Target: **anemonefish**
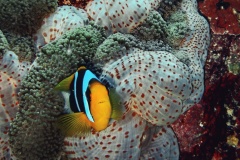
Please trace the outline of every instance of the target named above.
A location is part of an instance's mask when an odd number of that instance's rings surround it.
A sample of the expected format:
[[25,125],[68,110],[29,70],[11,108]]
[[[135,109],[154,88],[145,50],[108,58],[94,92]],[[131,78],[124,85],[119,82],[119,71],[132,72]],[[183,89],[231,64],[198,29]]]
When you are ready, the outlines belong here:
[[69,91],[70,95],[69,94],[70,107],[71,113],[60,116],[57,121],[57,125],[65,136],[84,136],[88,134],[92,128],[96,131],[100,131],[106,129],[109,123],[110,118],[116,119],[120,118],[122,114],[120,104],[120,97],[113,88],[109,89],[104,85],[100,81],[90,70],[86,69],[86,67],[82,66],[73,74],[60,82],[54,89],[62,91]]

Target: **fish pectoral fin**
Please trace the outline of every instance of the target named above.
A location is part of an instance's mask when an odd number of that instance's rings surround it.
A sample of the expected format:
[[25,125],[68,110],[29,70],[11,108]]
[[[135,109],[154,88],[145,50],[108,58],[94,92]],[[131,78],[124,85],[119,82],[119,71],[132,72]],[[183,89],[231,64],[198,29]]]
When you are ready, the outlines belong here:
[[90,134],[91,130],[91,123],[88,119],[86,115],[82,112],[77,112],[79,113],[72,113],[60,116],[57,121],[57,126],[62,132],[66,137],[77,136],[85,136],[89,134]]
[[110,88],[109,91],[109,97],[112,109],[111,118],[117,120],[121,119],[123,113],[122,112],[121,98],[118,94],[114,88]]
[[66,91],[68,91],[70,88],[71,82],[72,82],[74,78],[74,74],[72,74],[72,75],[68,77],[63,80],[58,84],[56,85],[58,86],[54,87],[55,90]]

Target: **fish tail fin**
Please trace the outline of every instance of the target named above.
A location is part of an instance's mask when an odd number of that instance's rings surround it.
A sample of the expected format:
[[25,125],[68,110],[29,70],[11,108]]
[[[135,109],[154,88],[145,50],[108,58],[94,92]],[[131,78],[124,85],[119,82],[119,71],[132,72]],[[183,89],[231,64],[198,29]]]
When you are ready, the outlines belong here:
[[88,119],[86,115],[82,112],[77,112],[79,113],[72,113],[60,116],[57,121],[57,126],[62,132],[66,137],[77,136],[85,136],[89,134],[90,134],[91,130],[91,123]]
[[58,84],[56,84],[58,85],[54,87],[54,90],[67,91],[69,90],[71,83],[72,82],[74,78],[74,74],[72,74],[72,75],[68,77],[63,80]]
[[112,109],[111,118],[115,119],[116,120],[117,120],[121,119],[123,113],[122,111],[121,98],[114,88],[110,88],[109,91],[109,97]]

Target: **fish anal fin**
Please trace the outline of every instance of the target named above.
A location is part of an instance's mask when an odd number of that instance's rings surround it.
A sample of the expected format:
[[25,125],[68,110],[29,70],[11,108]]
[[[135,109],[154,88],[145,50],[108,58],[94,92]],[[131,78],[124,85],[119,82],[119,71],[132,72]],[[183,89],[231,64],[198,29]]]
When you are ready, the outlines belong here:
[[86,115],[82,112],[77,112],[79,113],[72,113],[60,116],[57,121],[57,127],[61,130],[64,135],[64,136],[68,137],[77,136],[86,136],[91,133],[91,123],[88,119]]
[[68,91],[70,88],[71,82],[72,82],[74,78],[74,74],[72,74],[72,75],[68,77],[63,80],[58,84],[56,85],[58,86],[54,87],[55,90],[66,91]]
[[123,113],[122,112],[121,98],[118,94],[114,88],[110,88],[109,91],[109,97],[112,109],[111,118],[117,120],[121,119]]

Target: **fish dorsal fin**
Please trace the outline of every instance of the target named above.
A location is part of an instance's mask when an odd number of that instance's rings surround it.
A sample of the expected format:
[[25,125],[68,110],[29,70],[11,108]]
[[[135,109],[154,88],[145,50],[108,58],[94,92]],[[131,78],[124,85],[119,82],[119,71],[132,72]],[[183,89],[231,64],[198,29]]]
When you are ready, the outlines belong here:
[[86,70],[86,67],[84,66],[80,66],[78,69],[78,71],[83,69]]
[[122,117],[121,98],[114,88],[110,88],[109,91],[109,97],[112,109],[111,118],[116,119],[114,120],[118,120]]
[[[76,73],[72,74],[72,75],[68,77],[63,80],[58,84],[56,85],[58,86],[54,87],[55,90],[66,91],[68,91],[70,88],[70,86],[74,78],[74,74]],[[78,68],[78,72],[80,70],[86,70],[86,67],[84,66],[82,66]]]
[[72,75],[68,77],[63,80],[58,84],[57,85],[57,86],[53,88],[56,90],[65,91],[69,91],[70,87],[71,84],[74,78],[74,74],[72,74]]
[[57,126],[66,137],[77,136],[85,136],[89,134],[90,134],[91,130],[91,123],[83,112],[80,112],[76,113],[72,113],[63,115],[58,118],[57,122]]

